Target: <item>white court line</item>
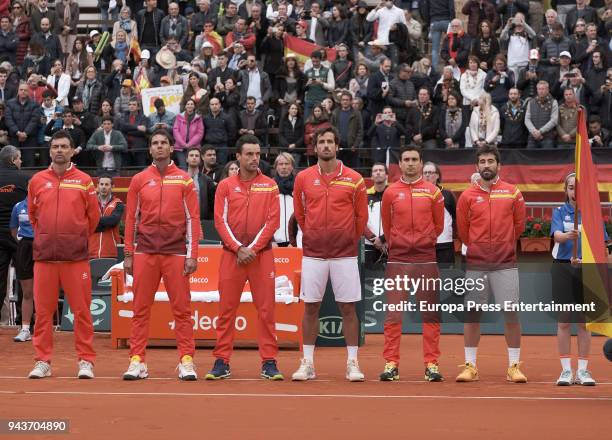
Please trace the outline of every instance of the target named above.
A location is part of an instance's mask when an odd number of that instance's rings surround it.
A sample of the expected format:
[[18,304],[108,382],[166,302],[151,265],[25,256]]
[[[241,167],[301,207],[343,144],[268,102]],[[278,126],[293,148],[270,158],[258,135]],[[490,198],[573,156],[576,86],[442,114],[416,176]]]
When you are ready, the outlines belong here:
[[612,396],[590,397],[517,396],[457,396],[435,395],[370,395],[348,394],[286,394],[276,393],[272,394],[242,393],[190,393],[168,392],[109,392],[87,391],[27,391],[23,392],[15,391],[0,391],[3,394],[60,395],[106,396],[128,396],[181,397],[253,397],[257,398],[261,397],[272,398],[336,398],[359,399],[431,399],[454,400],[522,400],[545,401],[612,401]]

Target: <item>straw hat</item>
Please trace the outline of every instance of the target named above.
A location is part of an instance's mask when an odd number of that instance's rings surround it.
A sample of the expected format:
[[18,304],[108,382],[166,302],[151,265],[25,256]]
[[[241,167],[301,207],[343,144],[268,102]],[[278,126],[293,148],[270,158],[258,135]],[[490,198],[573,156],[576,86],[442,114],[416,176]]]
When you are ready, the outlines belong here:
[[166,48],[162,48],[156,55],[156,61],[162,68],[167,69],[172,69],[176,67],[176,58],[174,54],[170,50]]

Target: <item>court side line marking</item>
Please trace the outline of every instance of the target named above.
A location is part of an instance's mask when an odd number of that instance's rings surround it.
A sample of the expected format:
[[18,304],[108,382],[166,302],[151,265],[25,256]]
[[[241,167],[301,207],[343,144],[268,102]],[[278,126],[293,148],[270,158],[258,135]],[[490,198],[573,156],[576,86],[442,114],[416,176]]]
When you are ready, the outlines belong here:
[[264,393],[260,394],[254,393],[190,393],[168,392],[108,392],[86,391],[27,391],[23,392],[13,391],[0,391],[0,393],[7,394],[58,395],[125,396],[185,397],[244,397],[291,398],[337,398],[360,399],[432,399],[455,400],[523,400],[546,401],[550,400],[555,401],[612,401],[612,396],[590,397],[564,397],[542,396],[456,396],[434,395],[369,395],[347,394],[300,394]]

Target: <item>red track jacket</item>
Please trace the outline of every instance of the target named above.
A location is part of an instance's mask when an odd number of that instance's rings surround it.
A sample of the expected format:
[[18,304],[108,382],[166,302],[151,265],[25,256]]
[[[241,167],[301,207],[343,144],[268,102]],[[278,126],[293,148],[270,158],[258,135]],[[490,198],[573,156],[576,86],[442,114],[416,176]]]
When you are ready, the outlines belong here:
[[60,178],[50,167],[35,174],[29,182],[28,199],[29,218],[34,230],[33,257],[34,261],[82,261],[88,259],[88,237],[96,229],[100,216],[95,188],[90,176],[77,169],[73,163]]
[[456,216],[459,235],[461,240],[468,248],[466,257],[468,263],[494,265],[509,263],[515,264],[517,260],[516,253],[516,242],[525,228],[525,204],[522,193],[514,186],[499,179],[491,186],[490,193],[477,184],[472,185],[461,194],[458,203]]
[[383,196],[381,214],[384,234],[388,247],[389,262],[423,263],[436,261],[436,252],[435,248],[437,237],[444,229],[444,199],[438,187],[420,178],[411,184],[400,180],[388,187]]
[[187,173],[171,162],[162,177],[157,167],[153,164],[133,177],[128,190],[125,232],[125,254],[139,253],[184,255],[188,258],[197,258],[199,240],[202,236],[200,221],[198,197],[193,181]]
[[295,217],[303,233],[303,256],[325,259],[330,258],[352,257],[357,255],[357,244],[366,227],[368,218],[367,197],[367,191],[363,178],[355,171],[345,166],[339,160],[336,174],[330,177],[322,175],[320,168],[317,164],[299,172],[295,180],[293,196]]
[[279,190],[275,181],[264,175],[258,170],[257,176],[253,180],[245,181],[241,180],[239,174],[228,178],[221,181],[216,189],[214,211],[215,227],[223,242],[224,248],[236,253],[241,246],[248,247],[257,253],[262,250],[271,248],[271,241],[280,224]]
[[[115,227],[99,232],[94,232],[89,238],[89,259],[106,258],[117,258],[117,244],[121,243],[121,238],[119,232],[119,223]],[[117,205],[122,203],[121,200],[116,197],[112,197],[111,201],[106,206],[102,207],[98,199],[98,205],[101,213],[101,217],[106,217],[111,215],[117,206]]]

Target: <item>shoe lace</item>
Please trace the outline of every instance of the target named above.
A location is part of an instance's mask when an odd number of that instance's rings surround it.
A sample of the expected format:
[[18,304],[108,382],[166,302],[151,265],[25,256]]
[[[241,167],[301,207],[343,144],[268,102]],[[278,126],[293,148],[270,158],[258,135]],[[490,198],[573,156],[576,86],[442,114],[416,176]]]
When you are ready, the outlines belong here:
[[35,370],[36,368],[41,369],[41,370],[46,372],[49,368],[49,364],[47,362],[41,361],[37,361],[35,364]]
[[580,369],[579,374],[582,378],[588,379],[592,379],[592,375],[591,375],[590,371],[586,370],[581,370]]
[[195,372],[195,366],[193,362],[191,361],[182,361],[181,364],[183,369],[188,372]]
[[397,368],[397,366],[395,362],[387,362],[385,365],[384,371],[386,372],[390,372],[396,368]]
[[80,360],[78,363],[80,369],[91,369],[92,365],[89,361],[84,360]]

